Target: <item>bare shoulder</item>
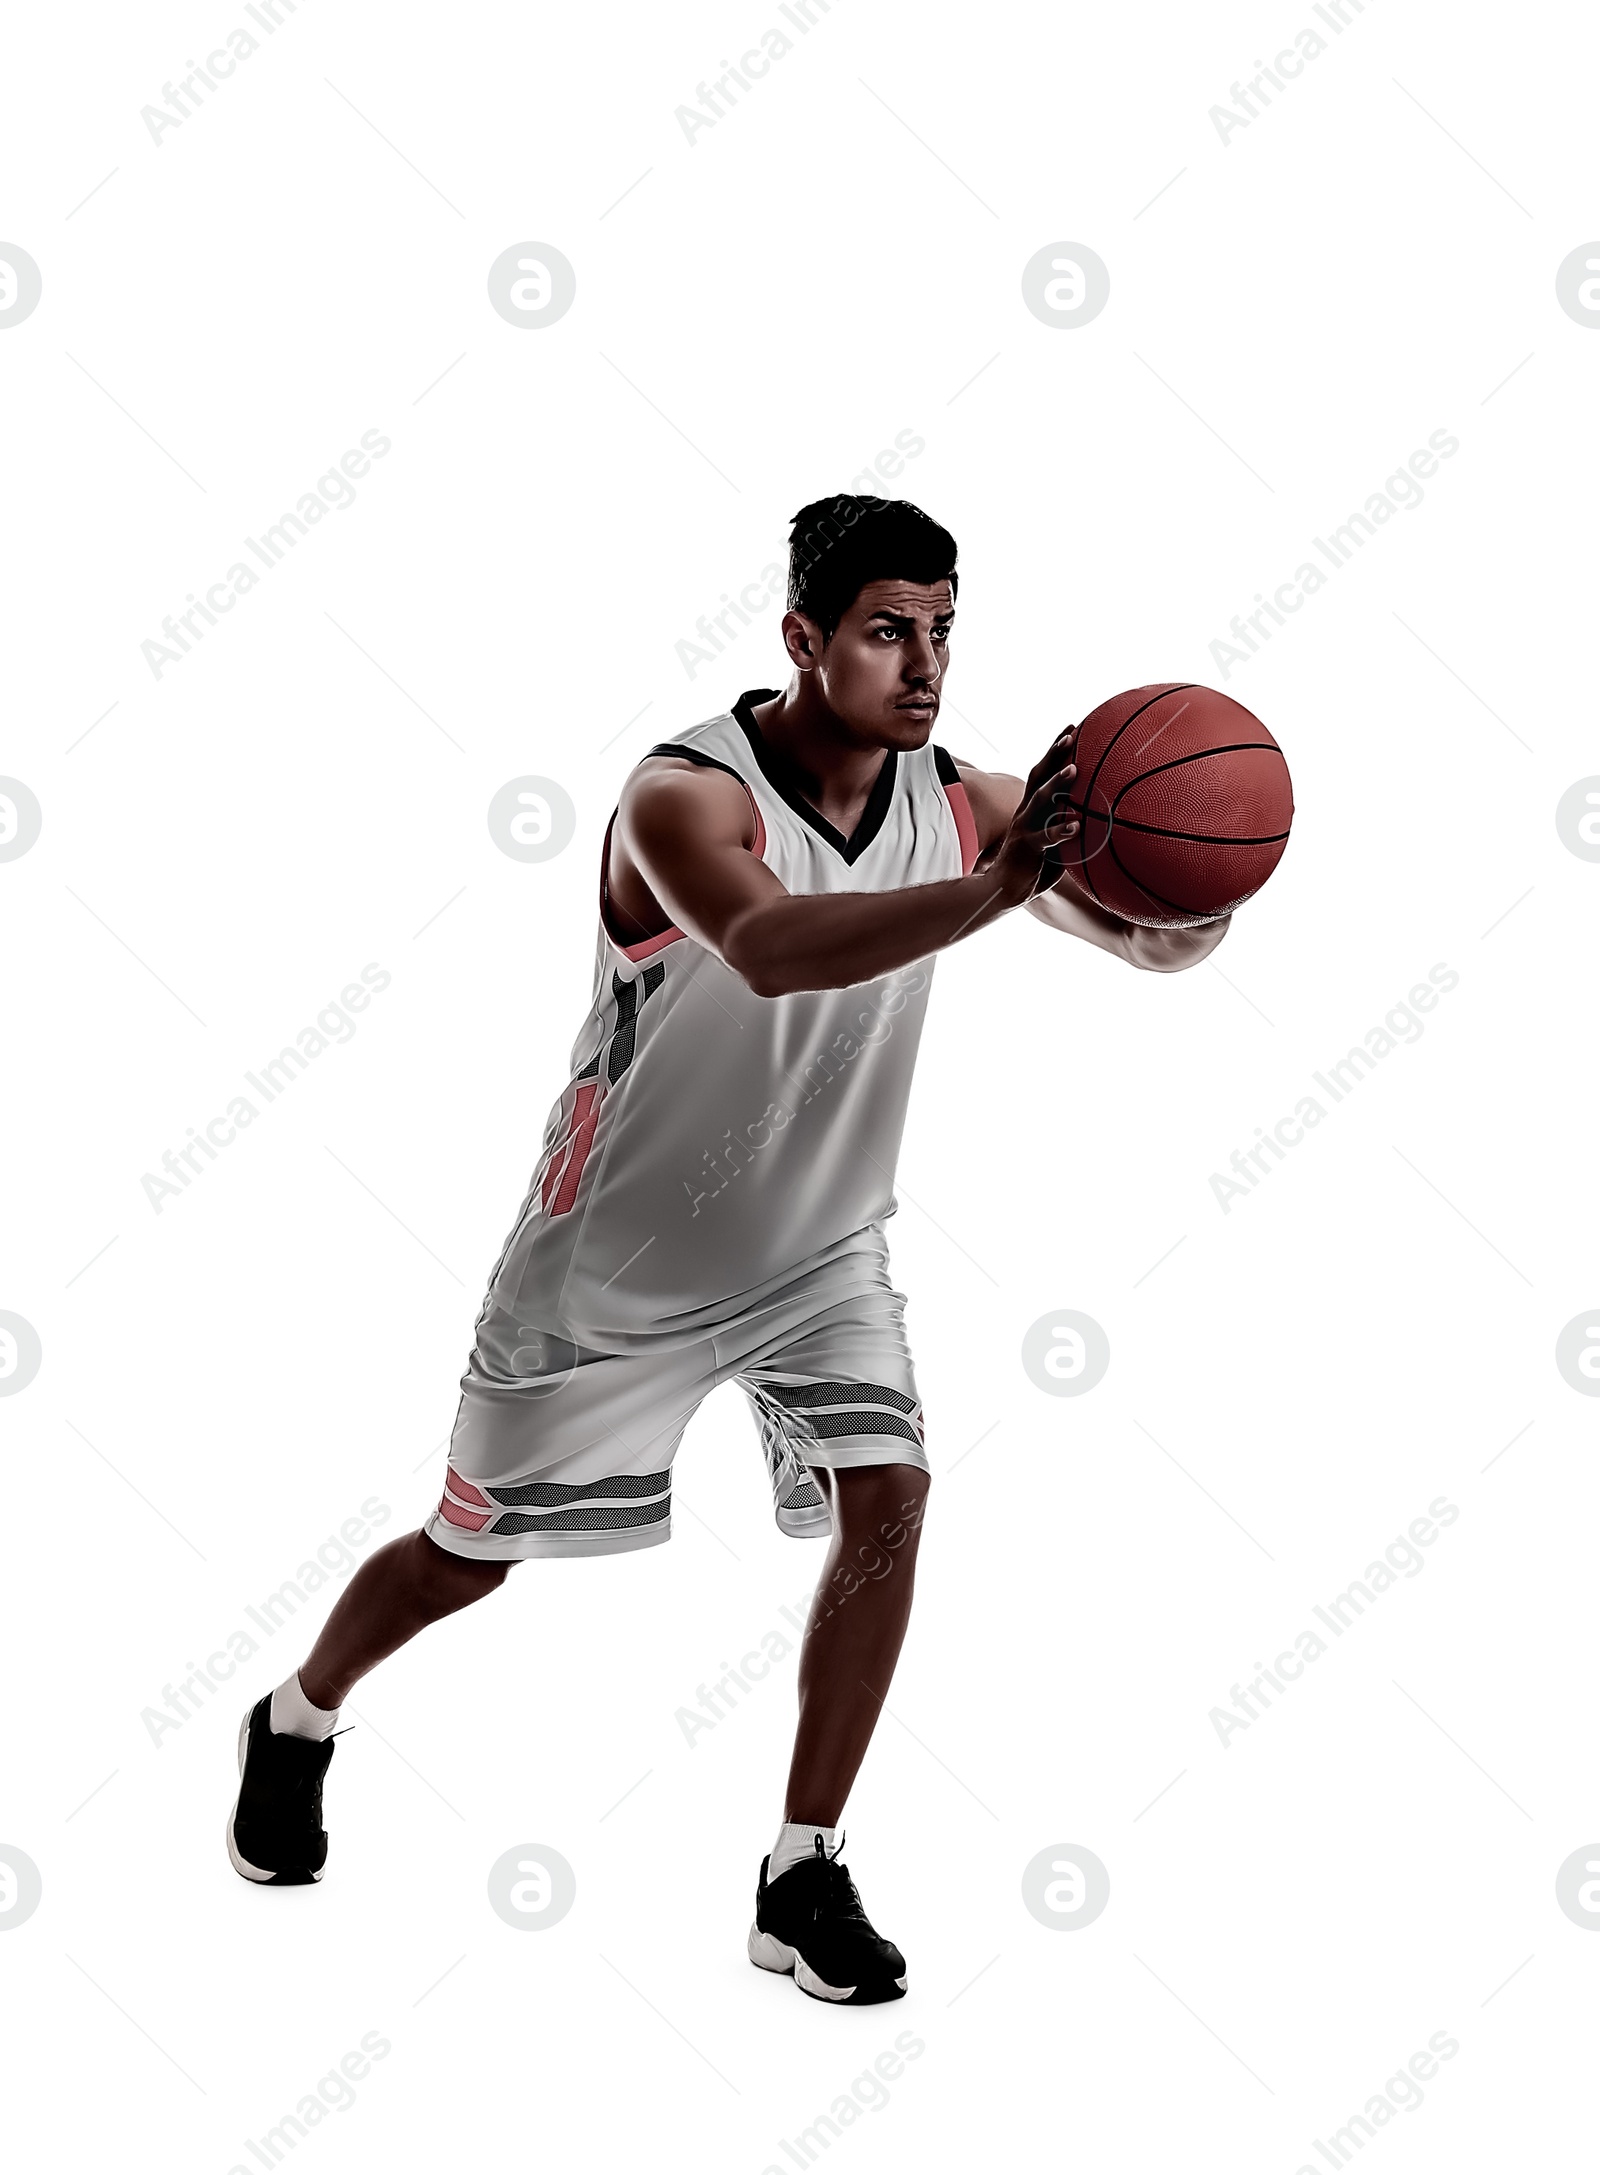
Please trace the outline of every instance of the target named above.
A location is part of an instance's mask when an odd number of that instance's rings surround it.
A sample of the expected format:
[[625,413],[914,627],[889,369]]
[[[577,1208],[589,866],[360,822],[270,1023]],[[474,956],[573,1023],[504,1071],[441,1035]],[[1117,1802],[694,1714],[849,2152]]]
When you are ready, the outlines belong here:
[[956,756],[952,756],[972,809],[981,849],[987,849],[1003,837],[1023,797],[1024,781],[1008,774],[988,772]]
[[693,906],[708,871],[747,863],[757,836],[753,803],[742,782],[729,771],[676,756],[649,756],[636,765],[623,784],[606,860],[604,897],[622,938],[631,943],[657,934],[671,925],[701,927]]
[[625,780],[619,799],[619,818],[624,833],[640,837],[674,836],[749,845],[754,836],[754,817],[750,795],[740,780],[724,769],[677,756],[649,756],[636,765]]

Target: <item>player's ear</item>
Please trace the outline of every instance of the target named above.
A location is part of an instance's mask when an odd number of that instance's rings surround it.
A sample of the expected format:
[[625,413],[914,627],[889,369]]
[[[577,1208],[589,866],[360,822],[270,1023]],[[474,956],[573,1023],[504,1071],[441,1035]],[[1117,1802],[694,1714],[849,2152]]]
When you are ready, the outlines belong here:
[[820,657],[823,644],[822,632],[816,624],[794,610],[785,613],[781,626],[781,631],[786,650],[796,669],[804,671],[814,669]]

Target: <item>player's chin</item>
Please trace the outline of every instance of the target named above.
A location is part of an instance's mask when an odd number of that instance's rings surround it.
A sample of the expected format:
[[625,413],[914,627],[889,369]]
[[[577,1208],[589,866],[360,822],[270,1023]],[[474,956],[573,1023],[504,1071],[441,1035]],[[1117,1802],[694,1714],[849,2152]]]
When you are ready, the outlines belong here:
[[931,735],[938,713],[938,704],[923,705],[894,705],[886,722],[894,746],[911,750],[925,745]]

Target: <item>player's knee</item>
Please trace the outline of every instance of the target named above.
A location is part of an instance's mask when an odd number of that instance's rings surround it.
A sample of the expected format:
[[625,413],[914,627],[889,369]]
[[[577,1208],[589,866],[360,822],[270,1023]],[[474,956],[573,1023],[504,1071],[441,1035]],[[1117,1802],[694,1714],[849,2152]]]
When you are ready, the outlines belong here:
[[918,1468],[902,1467],[896,1469],[897,1475],[898,1516],[913,1538],[921,1528],[931,1484],[931,1473]]
[[921,1468],[897,1464],[854,1469],[836,1474],[836,1500],[841,1526],[850,1533],[879,1540],[891,1547],[900,1546],[906,1537],[914,1537],[923,1520],[930,1479],[929,1473]]
[[429,1598],[449,1608],[459,1607],[496,1589],[504,1582],[511,1566],[509,1562],[495,1562],[460,1556],[441,1547],[422,1530],[412,1536],[413,1559],[417,1575]]
[[907,1517],[915,1517],[919,1522],[929,1493],[931,1474],[921,1468],[909,1466],[886,1468],[886,1482],[900,1512]]

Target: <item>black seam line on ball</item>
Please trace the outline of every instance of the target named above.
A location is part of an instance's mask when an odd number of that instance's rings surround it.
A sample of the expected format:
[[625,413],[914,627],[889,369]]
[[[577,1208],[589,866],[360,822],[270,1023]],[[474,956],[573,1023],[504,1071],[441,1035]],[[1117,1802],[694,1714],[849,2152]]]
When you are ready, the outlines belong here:
[[[1139,778],[1154,776],[1166,770],[1223,753],[1242,752],[1273,752],[1282,759],[1282,749],[1270,738],[1263,742],[1221,744],[1196,750],[1183,757],[1168,759],[1140,773]],[[1129,784],[1138,783],[1137,778]],[[1130,789],[1126,786],[1121,791]]]
[[[1218,755],[1269,749],[1283,761],[1282,752],[1269,737],[1268,743],[1236,743],[1198,751],[1181,758],[1173,758],[1142,773],[1119,790],[1111,804],[1110,821],[1131,830],[1160,832],[1163,827],[1141,824],[1135,819],[1120,817],[1117,812],[1123,798],[1139,784],[1166,771]],[[1165,831],[1162,835],[1205,843],[1252,845],[1285,841],[1290,834],[1287,828],[1283,833],[1270,835],[1257,839],[1233,839],[1211,838],[1204,834],[1193,834]]]
[[1171,758],[1142,772],[1119,789],[1111,802],[1114,810],[1122,798],[1138,784],[1172,769],[1220,755],[1244,752],[1273,752],[1282,763],[1282,751],[1273,743],[1234,743],[1198,750],[1182,758]]
[[[1162,720],[1134,754],[1133,760],[1139,763],[1162,733],[1177,723],[1191,705],[1184,704]],[[1168,693],[1192,691],[1188,688],[1175,688]],[[1140,776],[1149,774],[1141,770]],[[1150,768],[1155,769],[1163,766],[1157,765]]]
[[1208,910],[1167,898],[1153,890],[1127,868],[1118,854],[1114,838],[1108,838],[1107,844],[1113,860],[1127,882],[1146,899],[1175,913],[1192,916],[1205,914]]
[[1087,885],[1093,898],[1102,906],[1107,905],[1095,880],[1088,851],[1088,833],[1086,824],[1079,827],[1078,840],[1080,874]]
[[1145,900],[1174,912],[1193,913],[1194,909],[1183,906],[1178,902],[1166,899],[1153,891],[1127,868],[1118,854],[1114,838],[1107,836],[1107,848],[1113,862],[1129,885]]
[[1075,843],[1077,848],[1078,874],[1094,900],[1101,905],[1105,905],[1091,870],[1088,848],[1088,837],[1087,822],[1079,823],[1076,840],[1068,842],[1069,846]]
[[1219,908],[1201,907],[1169,899],[1154,891],[1126,867],[1117,851],[1115,839],[1108,836],[1107,847],[1116,866],[1128,882],[1148,899],[1176,913],[1205,920],[1213,920],[1235,911],[1259,892],[1259,885],[1240,895],[1226,906]]
[[1111,817],[1100,811],[1082,811],[1092,819],[1100,821],[1112,829],[1171,839],[1180,842],[1193,842],[1219,846],[1258,846],[1286,841],[1291,832],[1251,836],[1200,834],[1177,831],[1165,827],[1141,823],[1121,816]]
[[[1145,780],[1171,769],[1219,755],[1243,752],[1272,752],[1282,756],[1275,743],[1233,743],[1196,751],[1185,757],[1172,759],[1142,772],[1118,790],[1109,812],[1089,807],[1087,795],[1093,790],[1101,766],[1097,764],[1095,775],[1084,789],[1084,801],[1074,800],[1069,790],[1065,796],[1069,805],[1076,812],[1110,822],[1115,816],[1115,811],[1122,798]],[[1129,828],[1159,830],[1163,827],[1138,824],[1135,819],[1115,818]],[[1206,834],[1184,834],[1174,832],[1166,835],[1202,837]],[[1289,831],[1279,834],[1272,834],[1272,838],[1287,838]],[[1266,839],[1257,842],[1272,842]]]
[[[1176,693],[1188,691],[1198,683],[1175,683],[1162,687],[1122,722],[1097,760],[1093,774],[1084,786],[1085,804],[1111,751],[1127,728],[1156,703]],[[1106,905],[1089,869],[1086,830],[1080,827],[1078,847],[1079,873],[1097,904]],[[1069,805],[1074,805],[1068,794]]]
[[1130,725],[1158,702],[1173,694],[1190,690],[1197,683],[1176,683],[1162,688],[1134,711],[1118,727],[1096,761],[1093,773],[1084,788],[1086,795],[1091,792],[1108,757],[1122,735]]
[[[1158,775],[1170,769],[1218,755],[1240,752],[1273,752],[1282,757],[1282,752],[1275,744],[1255,743],[1228,743],[1195,751],[1181,758],[1174,758],[1143,771],[1117,791],[1113,804],[1144,779]],[[1105,758],[1103,755],[1093,775],[1084,786],[1085,804],[1096,783]],[[1072,805],[1077,806],[1068,791],[1067,798]]]

